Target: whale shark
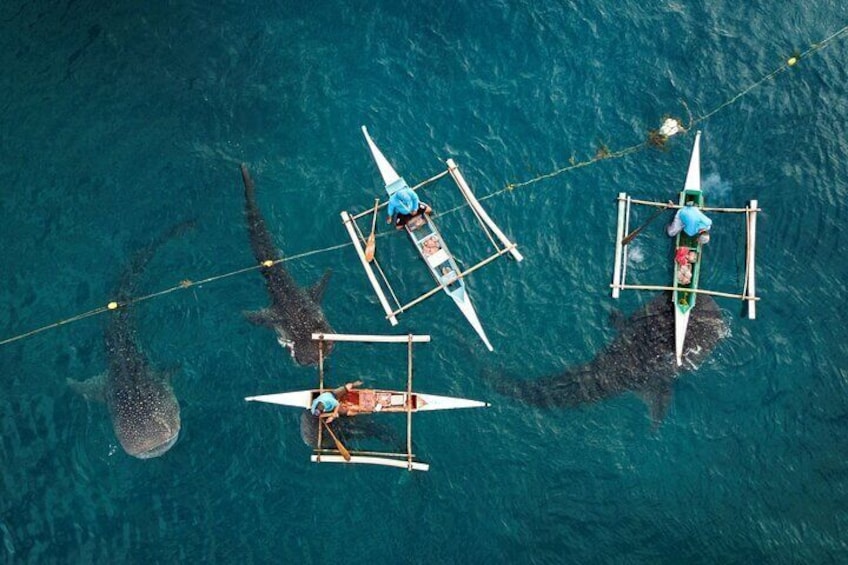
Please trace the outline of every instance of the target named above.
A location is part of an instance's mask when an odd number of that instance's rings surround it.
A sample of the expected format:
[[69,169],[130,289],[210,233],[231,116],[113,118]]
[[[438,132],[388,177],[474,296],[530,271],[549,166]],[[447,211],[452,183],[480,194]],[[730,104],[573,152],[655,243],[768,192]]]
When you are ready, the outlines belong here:
[[[317,284],[309,289],[300,288],[279,261],[281,257],[274,244],[256,202],[256,189],[246,165],[242,163],[241,170],[245,193],[247,225],[251,248],[257,261],[263,265],[261,269],[271,301],[270,306],[263,310],[245,313],[248,320],[255,324],[273,329],[276,333],[280,344],[289,349],[294,360],[301,365],[314,365],[318,363],[318,345],[311,337],[312,333],[333,333],[319,305],[330,274],[329,269]],[[325,342],[325,355],[331,351],[332,343]],[[269,261],[274,263],[269,266],[263,266]]]
[[681,372],[697,368],[730,331],[717,304],[709,295],[699,296],[690,318],[682,367],[677,366],[674,349],[674,322],[673,305],[668,294],[663,293],[637,310],[627,320],[622,322],[618,336],[589,362],[566,368],[563,373],[538,379],[520,381],[487,375],[494,388],[500,393],[540,407],[575,407],[595,403],[628,392],[634,392],[646,402],[654,426],[658,425],[666,415],[671,401],[673,384]]
[[[126,454],[142,459],[158,457],[168,451],[177,441],[181,428],[180,407],[171,385],[169,372],[155,369],[139,345],[132,306],[120,306],[110,317],[104,335],[108,361],[108,371],[86,381],[67,380],[69,386],[87,398],[105,402],[112,421],[115,434]],[[149,245],[136,253],[122,274],[116,292],[116,302],[124,304],[134,296],[140,276],[157,249],[166,241],[184,230],[190,224],[180,224]]]

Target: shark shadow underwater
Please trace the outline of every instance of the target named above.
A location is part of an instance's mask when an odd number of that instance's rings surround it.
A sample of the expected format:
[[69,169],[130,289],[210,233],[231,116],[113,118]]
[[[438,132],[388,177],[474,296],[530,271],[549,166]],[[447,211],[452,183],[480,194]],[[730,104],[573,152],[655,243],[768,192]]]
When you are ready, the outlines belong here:
[[[181,428],[180,407],[170,382],[170,374],[155,369],[138,343],[136,327],[131,306],[122,306],[112,313],[104,334],[108,363],[107,372],[84,381],[67,380],[69,386],[87,398],[104,402],[109,412],[116,437],[127,454],[142,459],[158,457],[168,451],[177,441]],[[172,238],[184,232],[192,223],[185,223],[174,227],[151,244],[136,253],[122,274],[116,292],[116,300],[123,305],[135,295],[141,274],[160,246]]]
[[531,381],[519,381],[496,377],[487,377],[498,392],[530,404],[546,408],[557,407],[576,407],[601,401],[626,392],[633,392],[640,396],[648,406],[653,425],[661,423],[670,406],[673,384],[682,370],[694,369],[706,359],[720,341],[730,333],[717,303],[707,295],[700,295],[690,317],[683,357],[683,367],[677,367],[674,352],[674,313],[669,294],[663,293],[633,313],[622,325],[619,335],[588,363],[566,368],[564,373]]
[[[241,170],[245,194],[247,227],[251,246],[255,259],[261,264],[271,260],[273,265],[260,267],[271,301],[270,306],[259,311],[245,313],[248,320],[257,325],[268,327],[276,332],[280,345],[290,349],[293,359],[300,365],[316,365],[319,357],[318,343],[312,340],[311,333],[334,333],[319,305],[330,274],[329,269],[316,285],[307,290],[300,288],[285,268],[278,261],[281,257],[274,244],[270,233],[256,203],[256,189],[246,165],[242,163]],[[333,343],[325,342],[325,355],[329,355]]]
[[[361,415],[354,417],[340,417],[329,424],[340,440],[347,448],[352,449],[356,443],[372,439],[399,452],[406,451],[405,438],[401,438],[397,431],[384,423],[374,421],[370,416]],[[318,442],[318,428],[320,424],[318,418],[314,417],[309,410],[303,410],[299,418],[301,440],[307,445],[316,449]],[[332,449],[336,446],[328,433],[324,432],[321,436],[323,449]]]

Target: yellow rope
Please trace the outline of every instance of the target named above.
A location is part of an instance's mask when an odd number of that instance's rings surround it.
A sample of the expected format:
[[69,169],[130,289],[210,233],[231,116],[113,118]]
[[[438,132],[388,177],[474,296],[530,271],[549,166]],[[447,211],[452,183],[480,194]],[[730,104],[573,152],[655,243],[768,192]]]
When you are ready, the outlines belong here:
[[[107,305],[0,341],[0,346],[23,339],[50,329],[109,311],[141,302],[176,291],[215,281],[276,264],[307,257],[313,255],[343,248],[353,244],[344,243],[295,255],[273,261],[269,260],[260,264],[196,281],[185,280],[176,286],[143,296],[134,298],[123,303],[111,302]],[[724,102],[703,115],[692,120],[690,125],[705,121],[721,110],[733,104],[751,91],[795,65],[802,59],[806,58],[820,50],[836,39],[848,33],[848,24],[823,40],[814,44],[804,52],[791,56],[781,65],[746,87]],[[479,198],[478,201],[484,201],[507,192],[522,188],[562,174],[607,160],[621,158],[637,152],[649,146],[650,142],[646,141],[614,152],[601,151],[593,158],[584,161],[574,162],[569,165],[524,181],[507,184],[504,188]],[[440,213],[434,217],[447,215],[467,207],[468,202]],[[382,233],[378,238],[388,234]]]
[[300,259],[313,255],[343,248],[352,245],[350,242],[329,247],[305,252],[276,260],[266,260],[260,264],[210,277],[197,281],[183,280],[178,285],[146,295],[132,298],[124,302],[110,301],[107,306],[99,307],[84,313],[43,326],[38,328],[0,341],[0,346],[17,341],[56,327],[80,320],[112,310],[116,310],[173,292],[177,290],[184,290],[196,286],[230,277],[288,261]]
[[[818,51],[834,40],[848,33],[847,25],[811,47],[802,53],[790,56],[784,63],[737,93],[729,99],[703,115],[692,120],[691,125],[705,121],[716,113],[733,104],[754,89],[795,65],[802,59],[806,58]],[[603,160],[618,158],[634,153],[648,146],[648,143],[644,142],[613,153],[601,155],[589,160],[573,164],[522,182],[508,184],[505,188],[478,200],[483,200],[499,194],[536,183],[585,166],[591,165]],[[454,210],[464,207],[460,206]]]

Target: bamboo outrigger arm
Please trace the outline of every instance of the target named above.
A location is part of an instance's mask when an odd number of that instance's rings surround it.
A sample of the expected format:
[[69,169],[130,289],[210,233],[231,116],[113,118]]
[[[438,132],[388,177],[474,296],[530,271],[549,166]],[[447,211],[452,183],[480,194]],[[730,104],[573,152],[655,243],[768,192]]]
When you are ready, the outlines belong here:
[[333,463],[353,463],[379,465],[401,468],[410,470],[429,471],[429,464],[416,461],[409,462],[405,460],[390,459],[385,457],[364,456],[352,454],[350,460],[345,460],[341,455],[324,455],[314,454],[310,457],[312,462]]
[[[396,318],[396,316],[406,311],[441,291],[445,286],[441,284],[426,292],[404,305],[400,306],[397,310],[391,311],[387,311],[387,318],[391,320],[390,316]],[[510,244],[510,246],[499,250],[487,258],[474,265],[461,273],[457,274],[456,279],[461,279],[498,258],[506,253],[510,252],[514,249],[516,244]]]
[[346,211],[342,211],[340,215],[353,244],[359,258],[363,266],[380,303],[384,310],[387,318],[393,326],[399,323],[375,275],[370,263],[367,261],[362,244],[355,232],[350,215]]
[[453,159],[447,159],[446,164],[451,175],[468,203],[481,220],[501,242],[505,247],[510,248],[510,254],[515,260],[519,262],[523,260],[523,255],[519,252],[515,243],[511,242],[490,217],[474,195]]
[[748,230],[746,275],[745,290],[746,299],[751,300],[748,304],[748,319],[756,319],[755,277],[755,255],[756,233],[756,221],[758,209],[757,206],[757,200],[750,200],[749,212],[746,218]]
[[430,335],[417,335],[413,334],[405,335],[379,335],[357,334],[328,334],[312,333],[312,339],[316,341],[351,342],[386,343],[406,343],[410,341],[414,343],[429,343],[431,339]]
[[618,210],[615,242],[614,263],[613,280],[611,285],[613,298],[619,298],[621,288],[624,278],[623,268],[626,263],[626,246],[622,244],[624,235],[627,230],[626,221],[627,211],[629,210],[630,200],[626,193],[622,192],[618,196]]
[[[698,208],[704,212],[738,213],[760,212],[762,210],[756,207],[756,200],[753,200],[750,207],[742,208],[714,207],[703,206]],[[646,200],[634,199],[630,199],[630,203],[654,207],[671,208],[681,208],[681,204],[672,204]],[[626,197],[626,193],[620,193],[618,199],[620,200]]]
[[748,294],[736,294],[717,291],[713,291],[704,289],[691,289],[687,288],[683,290],[671,286],[655,285],[634,285],[626,284],[612,285],[611,283],[611,287],[617,287],[623,290],[638,290],[661,291],[672,291],[677,290],[685,293],[702,294],[727,298],[734,298],[748,301],[752,304],[757,301],[761,298]]

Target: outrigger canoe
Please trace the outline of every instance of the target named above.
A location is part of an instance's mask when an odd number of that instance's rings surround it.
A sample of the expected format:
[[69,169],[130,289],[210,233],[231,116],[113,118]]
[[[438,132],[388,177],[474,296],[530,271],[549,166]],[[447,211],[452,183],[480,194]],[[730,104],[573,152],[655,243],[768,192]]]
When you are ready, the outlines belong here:
[[[370,414],[381,412],[390,413],[396,412],[400,413],[429,411],[466,408],[489,407],[488,403],[474,400],[413,392],[372,389],[354,389],[346,393],[341,401],[340,413],[353,415]],[[311,408],[312,402],[324,391],[317,389],[290,392],[247,397],[246,401],[255,401],[306,409]]]
[[[413,392],[413,344],[430,342],[430,335],[402,335],[398,336],[335,334],[313,334],[311,339],[318,341],[319,359],[318,373],[319,381],[318,388],[313,389],[246,397],[245,400],[309,409],[318,395],[327,390],[324,383],[324,353],[326,344],[345,342],[407,344],[407,386],[406,391],[378,389],[354,388],[340,397],[339,418],[349,418],[364,414],[393,413],[406,414],[407,426],[406,453],[395,453],[379,451],[347,451],[326,423],[323,427],[318,418],[314,418],[317,429],[317,447],[311,457],[312,462],[351,463],[379,465],[423,471],[429,470],[429,464],[417,460],[412,450],[412,415],[418,412],[452,409],[488,407],[489,403],[459,398]],[[322,431],[324,427],[336,444],[336,450],[322,448]]]
[[[435,281],[451,298],[484,343],[489,351],[493,349],[469,296],[463,279],[458,277],[461,272],[453,256],[450,252],[432,217],[421,213],[406,224],[405,229]],[[371,138],[366,127],[362,125],[362,130],[383,180],[389,198],[397,191],[410,188],[408,184],[395,170]]]
[[[756,295],[755,264],[756,226],[757,214],[761,211],[756,200],[750,200],[745,208],[705,208],[700,173],[700,130],[695,137],[684,187],[679,196],[678,204],[635,199],[623,192],[617,197],[618,209],[613,266],[612,297],[618,299],[622,290],[671,291],[674,308],[675,322],[675,359],[678,366],[682,365],[685,350],[684,346],[690,314],[695,305],[697,294],[740,299],[747,304],[747,318],[756,319],[756,302],[761,298]],[[655,213],[647,223],[630,232],[631,205],[636,204],[662,209],[673,208],[679,209],[690,203],[706,212],[735,213],[745,214],[746,251],[744,285],[741,293],[721,292],[700,288],[700,272],[704,247],[698,240],[698,236],[690,237],[683,231],[676,236],[675,243],[682,257],[693,251],[697,254],[692,265],[692,276],[687,284],[680,283],[680,265],[675,259],[672,285],[644,284],[627,284],[628,247],[633,238],[660,214]]]
[[[674,305],[675,321],[675,353],[677,365],[682,365],[682,358],[690,314],[696,303],[697,292],[703,254],[703,246],[699,240],[698,235],[690,236],[682,230],[676,237],[676,250],[683,249],[696,252],[696,260],[691,266],[691,280],[687,285],[680,282],[680,273],[681,265],[675,260],[674,268],[672,300]],[[690,204],[700,208],[704,206],[704,197],[701,187],[700,162],[700,140],[701,132],[697,131],[684,187],[679,196],[679,204],[681,208]]]

